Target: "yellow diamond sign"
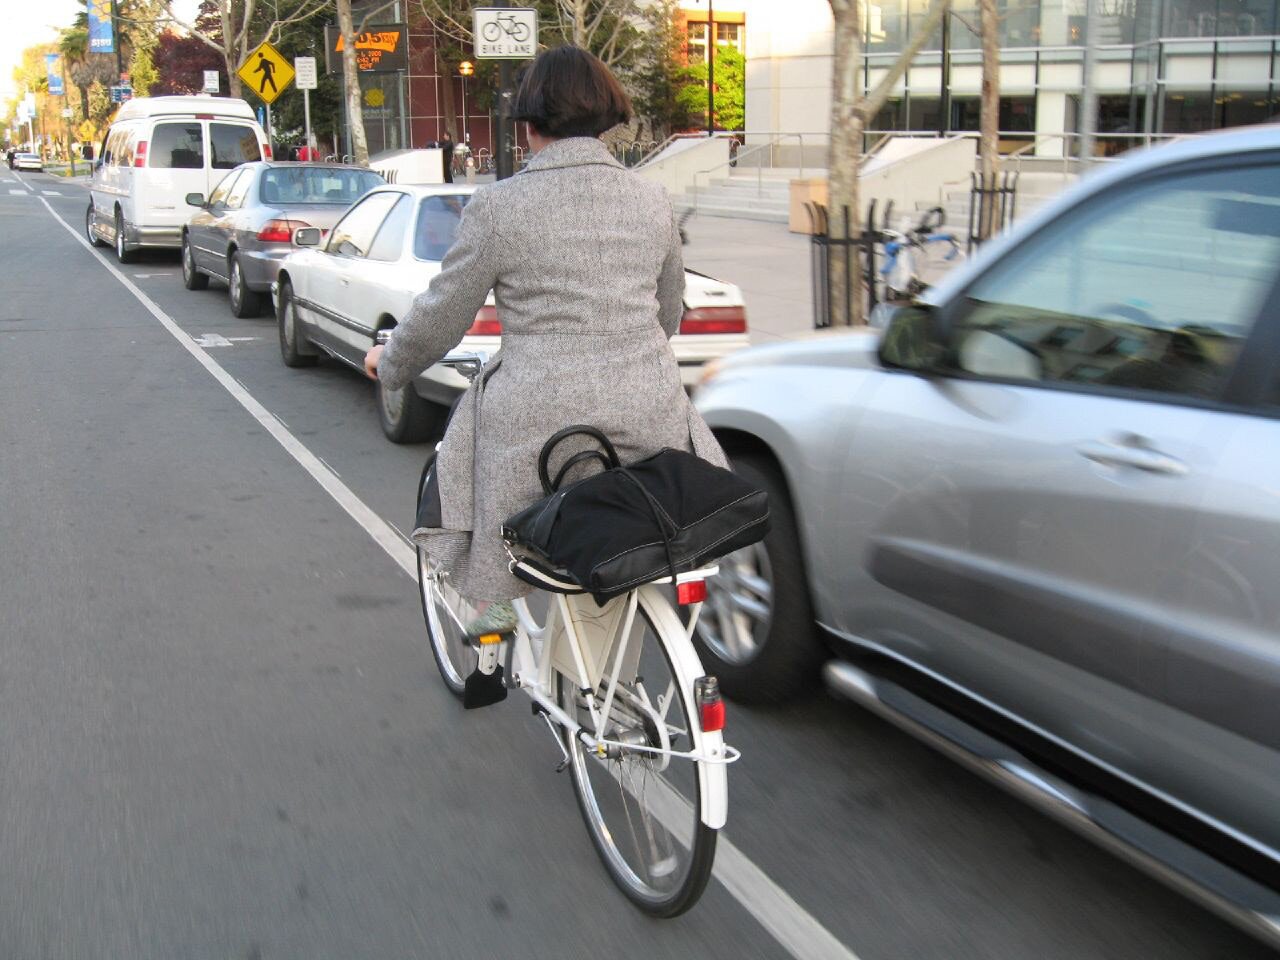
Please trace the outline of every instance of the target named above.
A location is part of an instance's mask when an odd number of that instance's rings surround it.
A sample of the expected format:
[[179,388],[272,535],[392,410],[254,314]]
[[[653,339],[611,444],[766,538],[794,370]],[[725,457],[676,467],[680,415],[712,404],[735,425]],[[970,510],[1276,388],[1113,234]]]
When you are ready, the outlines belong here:
[[295,71],[287,59],[269,42],[263,42],[249,54],[248,58],[238,68],[237,75],[259,98],[268,104],[272,104],[294,79]]

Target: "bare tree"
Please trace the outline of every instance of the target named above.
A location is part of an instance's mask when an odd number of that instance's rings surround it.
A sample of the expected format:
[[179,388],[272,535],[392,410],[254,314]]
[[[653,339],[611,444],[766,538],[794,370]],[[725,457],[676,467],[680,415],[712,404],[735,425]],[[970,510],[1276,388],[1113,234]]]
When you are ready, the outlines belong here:
[[368,142],[363,120],[362,102],[356,53],[356,41],[358,36],[363,33],[373,18],[394,6],[394,0],[364,11],[359,24],[355,24],[352,9],[352,0],[336,0],[339,28],[342,35],[342,53],[344,89],[354,162],[365,167],[369,162]]
[[980,0],[982,59],[979,156],[980,160],[980,173],[984,190],[991,190],[980,194],[983,203],[978,217],[980,239],[986,239],[998,229],[995,216],[996,206],[995,181],[999,168],[999,74],[1000,66],[998,29],[999,19],[995,0]]
[[637,27],[641,13],[637,0],[554,0],[559,32],[566,40],[574,45],[592,52],[613,69],[625,61],[639,48],[641,41]]
[[221,54],[227,67],[229,94],[233,97],[241,97],[241,84],[236,72],[240,65],[259,44],[277,39],[284,27],[307,20],[330,7],[332,0],[281,0],[272,4],[272,17],[256,30],[255,25],[264,21],[257,0],[211,0],[218,16],[219,30],[215,33],[209,33],[174,16],[170,0],[165,0],[163,18],[160,22],[173,23]]
[[[948,8],[951,0],[934,0],[910,43],[870,93],[862,94],[861,43],[866,13],[864,0],[830,0],[835,26],[829,186],[830,232],[833,240],[860,236],[861,228],[858,176],[863,149],[863,132],[887,100],[894,86],[906,71],[916,55],[935,32]],[[861,270],[851,277],[844,272],[842,258],[834,258],[830,275],[834,324],[856,325],[863,322],[863,298]],[[844,214],[845,209],[849,214],[847,236]]]

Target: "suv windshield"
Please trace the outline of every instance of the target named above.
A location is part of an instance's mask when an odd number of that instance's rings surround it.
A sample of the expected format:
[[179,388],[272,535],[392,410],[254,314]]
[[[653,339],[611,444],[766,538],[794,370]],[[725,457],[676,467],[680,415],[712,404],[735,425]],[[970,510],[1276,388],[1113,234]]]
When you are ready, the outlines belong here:
[[272,168],[265,171],[261,181],[261,199],[264,204],[293,203],[329,203],[349,205],[375,187],[384,184],[382,176],[368,170],[301,166]]
[[464,207],[471,198],[470,194],[452,194],[448,195],[435,195],[424,198],[421,204],[415,232],[415,257],[424,260],[443,260],[455,239],[457,227]]

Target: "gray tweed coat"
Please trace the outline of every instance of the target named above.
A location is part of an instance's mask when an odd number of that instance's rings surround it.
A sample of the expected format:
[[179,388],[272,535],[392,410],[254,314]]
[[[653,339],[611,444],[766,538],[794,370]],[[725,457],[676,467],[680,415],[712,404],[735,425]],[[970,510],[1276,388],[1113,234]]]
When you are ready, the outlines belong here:
[[[492,288],[503,330],[501,349],[456,409],[436,458],[442,528],[418,529],[413,536],[447,567],[461,593],[476,600],[510,599],[529,592],[510,572],[499,532],[502,521],[542,497],[536,458],[548,437],[568,424],[596,425],[613,440],[624,464],[668,447],[686,450],[724,466],[724,454],[684,392],[677,363],[667,341],[681,321],[684,278],[680,240],[666,190],[627,171],[594,138],[567,138],[545,147],[519,175],[478,191],[466,207],[453,245],[440,272],[395,330],[378,366],[385,387],[400,388],[459,343]],[[588,443],[557,451],[556,463]]]

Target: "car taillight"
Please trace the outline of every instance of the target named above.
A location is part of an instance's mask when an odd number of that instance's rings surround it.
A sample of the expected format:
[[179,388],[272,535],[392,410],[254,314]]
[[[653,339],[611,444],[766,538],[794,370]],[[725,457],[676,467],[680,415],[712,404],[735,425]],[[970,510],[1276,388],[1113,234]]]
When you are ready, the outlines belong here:
[[725,725],[725,707],[719,690],[717,677],[705,676],[695,680],[695,700],[698,707],[703,733],[722,731]]
[[262,152],[265,160],[270,160],[274,158],[270,144],[264,143],[262,146]]
[[145,166],[147,154],[147,149],[148,145],[146,141],[139,141],[136,146],[134,164],[137,169]]
[[738,334],[747,332],[745,309],[740,306],[728,306],[724,307],[703,307],[684,310],[678,333],[685,334]]
[[311,225],[302,221],[293,221],[285,219],[272,219],[265,223],[257,235],[258,240],[269,243],[292,243],[294,233],[297,229]]
[[485,306],[480,309],[473,324],[467,331],[467,335],[482,336],[497,336],[501,334],[501,328],[497,313],[496,306]]

